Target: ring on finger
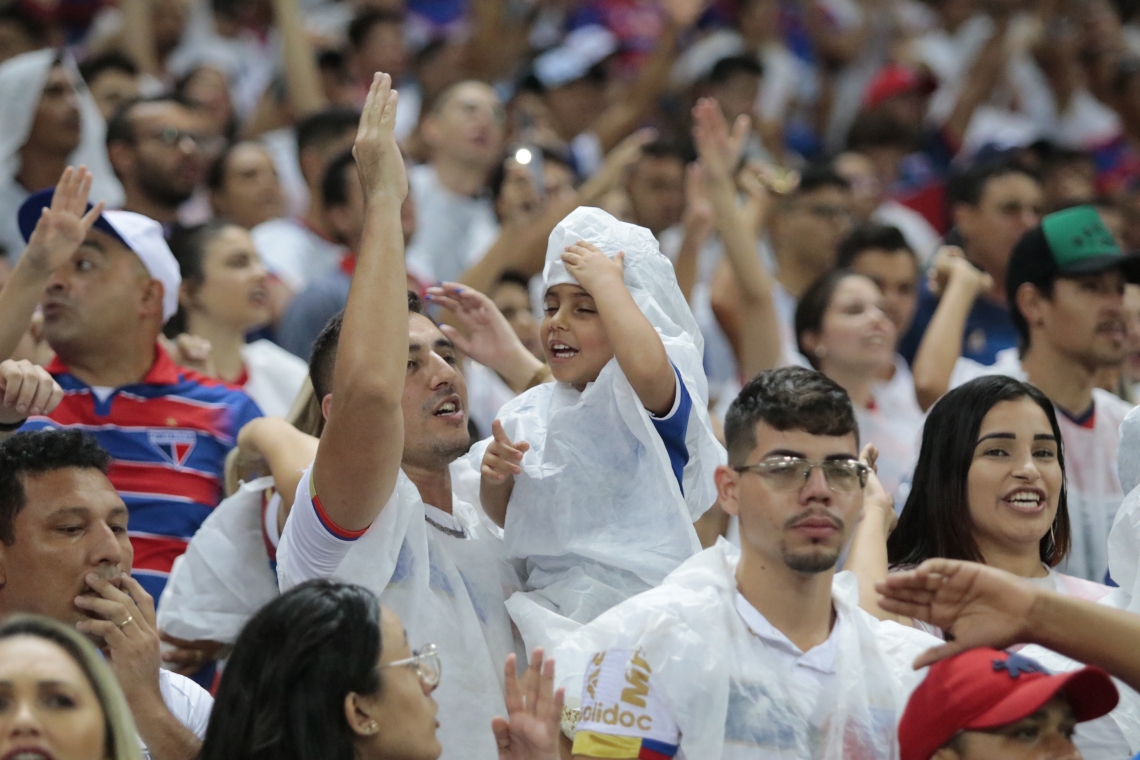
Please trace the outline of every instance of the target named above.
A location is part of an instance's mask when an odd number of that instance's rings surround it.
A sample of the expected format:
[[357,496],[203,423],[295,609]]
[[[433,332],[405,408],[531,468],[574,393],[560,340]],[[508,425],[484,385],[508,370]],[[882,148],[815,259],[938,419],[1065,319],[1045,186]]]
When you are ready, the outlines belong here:
[[128,618],[122,622],[115,625],[121,630],[127,625],[133,621],[133,615],[128,615]]

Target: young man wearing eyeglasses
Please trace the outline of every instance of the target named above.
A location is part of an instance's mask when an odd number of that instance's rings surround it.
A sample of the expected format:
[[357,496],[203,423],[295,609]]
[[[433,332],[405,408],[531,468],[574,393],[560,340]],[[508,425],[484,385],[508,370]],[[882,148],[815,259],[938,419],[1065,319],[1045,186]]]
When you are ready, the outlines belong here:
[[918,631],[877,621],[858,609],[854,577],[836,574],[837,561],[863,511],[865,487],[868,498],[887,499],[859,455],[858,431],[851,403],[843,388],[813,370],[791,367],[761,373],[744,388],[727,413],[725,432],[730,463],[716,472],[720,505],[740,519],[741,550],[722,542],[686,562],[658,588],[628,600],[594,622],[554,653],[561,667],[588,662],[573,752],[576,758],[742,758],[833,757],[888,758],[896,756],[895,729],[907,696],[922,676],[910,667],[916,655],[936,640]]

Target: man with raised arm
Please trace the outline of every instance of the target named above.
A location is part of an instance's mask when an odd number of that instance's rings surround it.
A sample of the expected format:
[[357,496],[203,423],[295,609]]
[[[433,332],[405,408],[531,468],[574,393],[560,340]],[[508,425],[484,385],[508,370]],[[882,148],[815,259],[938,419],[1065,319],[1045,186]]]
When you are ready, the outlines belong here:
[[[277,552],[279,582],[283,590],[312,578],[333,577],[367,586],[400,616],[413,643],[438,645],[446,676],[435,694],[445,718],[439,732],[445,758],[488,760],[497,757],[495,738],[487,728],[493,716],[504,711],[501,664],[515,646],[503,600],[521,584],[502,556],[501,542],[481,523],[475,509],[453,497],[449,465],[468,449],[466,391],[453,338],[477,355],[479,346],[469,345],[454,332],[446,334],[419,311],[418,298],[408,298],[399,208],[407,191],[406,175],[393,131],[397,96],[387,75],[377,75],[366,103],[354,149],[365,196],[365,227],[343,320],[334,319],[316,342],[311,374],[327,420],[313,464],[301,477]],[[277,476],[284,437],[268,435],[268,420],[242,436],[259,439],[256,446]],[[516,339],[498,358],[520,366],[498,371],[537,374],[538,362]],[[446,308],[464,309],[464,290],[452,287],[431,290],[434,299]]]

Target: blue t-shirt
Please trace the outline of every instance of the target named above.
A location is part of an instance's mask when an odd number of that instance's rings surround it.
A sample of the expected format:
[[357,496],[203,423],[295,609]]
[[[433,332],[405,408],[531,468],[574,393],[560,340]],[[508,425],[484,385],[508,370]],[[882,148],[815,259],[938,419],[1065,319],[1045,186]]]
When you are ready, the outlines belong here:
[[[962,356],[984,365],[994,364],[998,351],[1018,346],[1018,336],[1008,308],[983,297],[978,297],[968,315],[961,350]],[[899,345],[899,351],[908,362],[912,363],[922,338],[938,304],[938,299],[931,293],[927,282],[923,280],[920,286],[917,309],[911,326]]]
[[687,425],[692,409],[692,398],[678,371],[673,367],[677,380],[676,392],[678,396],[671,414],[659,419],[650,415],[651,421],[662,440],[669,456],[672,469],[684,494],[683,477],[683,471],[689,460],[689,451],[686,443]]

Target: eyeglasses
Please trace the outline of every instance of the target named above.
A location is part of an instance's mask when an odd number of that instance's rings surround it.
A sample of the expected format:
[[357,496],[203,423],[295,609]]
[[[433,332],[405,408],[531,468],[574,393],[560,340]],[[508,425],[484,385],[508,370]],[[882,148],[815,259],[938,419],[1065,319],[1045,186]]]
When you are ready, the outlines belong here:
[[437,645],[428,643],[413,652],[412,657],[388,663],[384,668],[406,666],[414,670],[423,684],[433,689],[438,686],[441,678],[442,667]]
[[157,141],[168,147],[182,146],[184,142],[189,141],[194,148],[208,152],[216,150],[224,143],[224,139],[216,136],[206,136],[187,131],[183,131],[173,127],[167,127],[160,130],[148,133],[143,136]]
[[836,492],[851,492],[862,489],[865,485],[869,468],[864,464],[853,459],[841,459],[813,461],[797,457],[774,457],[758,463],[734,468],[739,473],[750,472],[760,475],[778,490],[798,490],[804,486],[810,478],[813,469],[820,468],[830,489]]

